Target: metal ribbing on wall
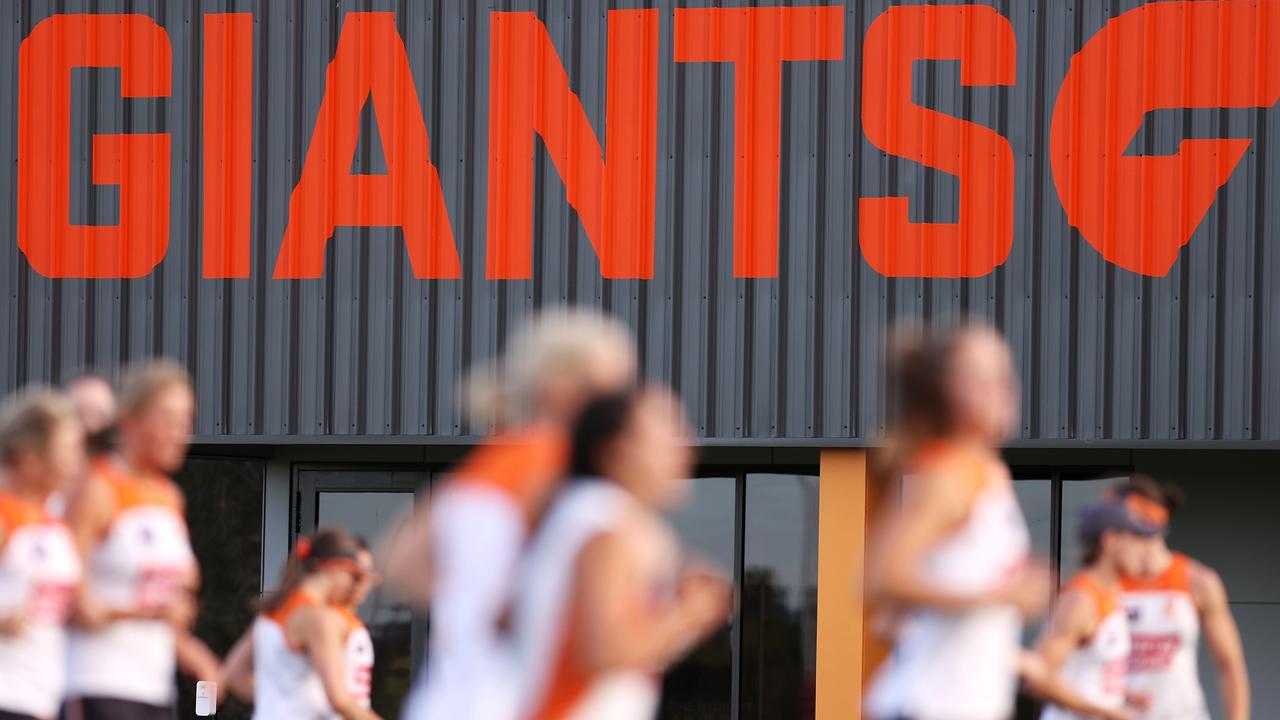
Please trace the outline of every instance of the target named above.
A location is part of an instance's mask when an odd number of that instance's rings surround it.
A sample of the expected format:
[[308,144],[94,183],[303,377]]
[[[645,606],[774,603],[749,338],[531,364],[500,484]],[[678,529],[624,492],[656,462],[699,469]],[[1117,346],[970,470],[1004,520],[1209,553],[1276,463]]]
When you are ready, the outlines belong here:
[[[1014,247],[1004,265],[973,280],[890,279],[867,266],[857,242],[857,198],[907,195],[914,221],[951,222],[957,215],[958,180],[879,151],[862,134],[862,60],[865,31],[890,3],[879,0],[846,3],[843,60],[786,63],[783,70],[779,272],[775,280],[733,277],[734,71],[729,64],[672,61],[672,2],[377,0],[346,2],[98,0],[14,1],[1,8],[0,161],[7,170],[0,220],[17,237],[18,45],[51,13],[141,13],[166,28],[172,47],[173,94],[170,98],[121,100],[117,69],[76,69],[72,84],[71,222],[106,225],[117,221],[118,190],[89,184],[93,133],[171,133],[170,247],[151,275],[135,280],[51,280],[35,273],[13,241],[0,252],[7,307],[0,314],[0,333],[11,345],[0,357],[0,388],[62,379],[87,368],[113,375],[131,359],[162,353],[188,363],[197,378],[200,436],[272,442],[291,435],[468,437],[484,431],[464,423],[457,409],[456,384],[469,364],[492,355],[507,332],[538,306],[569,301],[599,306],[624,318],[639,333],[644,371],[681,391],[700,436],[726,441],[875,439],[883,428],[883,332],[896,320],[988,316],[1009,335],[1024,381],[1022,438],[1049,441],[1280,440],[1280,386],[1269,369],[1280,366],[1280,256],[1269,243],[1280,231],[1280,114],[1272,109],[1150,112],[1130,154],[1169,154],[1183,138],[1243,137],[1254,140],[1167,277],[1144,277],[1110,265],[1069,225],[1051,175],[1047,137],[1059,89],[1074,54],[1111,19],[1141,4],[1135,0],[991,1],[1018,34],[1017,84],[1006,88],[962,87],[958,62],[916,63],[914,97],[919,104],[993,128],[1010,140],[1016,162]],[[536,143],[533,280],[486,281],[490,18],[494,11],[537,11],[598,136],[605,137],[607,10],[656,6],[659,11],[657,194],[653,279],[607,280],[542,143]],[[349,11],[394,11],[408,56],[463,268],[459,280],[414,280],[398,229],[340,227],[328,247],[322,280],[276,280],[271,277],[341,26]],[[201,14],[238,11],[255,14],[252,273],[249,279],[201,279]],[[352,171],[376,174],[385,169],[368,107]]]

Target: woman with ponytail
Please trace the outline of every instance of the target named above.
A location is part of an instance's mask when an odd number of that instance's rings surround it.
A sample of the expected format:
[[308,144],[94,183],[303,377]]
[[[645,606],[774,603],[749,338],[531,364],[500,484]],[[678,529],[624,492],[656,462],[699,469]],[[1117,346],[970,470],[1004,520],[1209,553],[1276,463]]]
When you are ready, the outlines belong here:
[[312,538],[300,537],[275,592],[266,599],[250,632],[243,636],[229,655],[223,669],[223,682],[242,699],[255,703],[254,718],[261,720],[295,718],[308,720],[338,717],[347,720],[375,720],[379,717],[348,688],[345,640],[349,626],[337,606],[348,601],[366,573],[359,560],[359,545],[353,537],[339,528],[320,529]]

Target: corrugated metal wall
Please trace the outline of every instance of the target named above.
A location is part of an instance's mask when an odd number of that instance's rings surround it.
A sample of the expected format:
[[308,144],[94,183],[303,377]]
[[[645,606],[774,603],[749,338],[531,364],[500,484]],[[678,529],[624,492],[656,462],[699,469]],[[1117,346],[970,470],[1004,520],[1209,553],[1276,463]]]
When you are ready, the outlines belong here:
[[[11,343],[0,356],[0,389],[94,368],[111,374],[127,360],[160,352],[187,361],[197,377],[201,436],[475,435],[456,412],[455,383],[469,363],[489,355],[512,326],[538,305],[568,301],[599,305],[627,319],[641,336],[645,372],[671,381],[684,396],[701,435],[722,440],[876,438],[882,417],[881,336],[892,319],[988,315],[1010,335],[1025,381],[1023,438],[1136,441],[1177,439],[1280,440],[1280,323],[1280,192],[1280,112],[1262,110],[1174,111],[1153,114],[1140,139],[1148,152],[1172,152],[1184,137],[1252,137],[1255,141],[1168,277],[1148,279],[1111,266],[1069,227],[1047,163],[1049,120],[1072,55],[1112,17],[1139,4],[1133,0],[1003,0],[993,3],[1018,33],[1017,85],[1009,88],[961,88],[957,62],[917,64],[916,99],[927,106],[993,127],[1008,138],[1016,155],[1016,238],[1008,261],[988,277],[967,281],[886,279],[867,266],[856,247],[856,197],[910,195],[914,220],[952,221],[956,214],[956,179],[887,156],[866,142],[860,123],[862,41],[867,28],[889,2],[848,0],[843,61],[787,63],[783,72],[781,253],[778,279],[733,278],[733,70],[725,64],[671,62],[673,2],[661,1],[657,234],[654,279],[606,282],[552,164],[538,149],[533,280],[486,281],[485,262],[489,12],[533,9],[543,18],[597,134],[604,135],[606,3],[592,0],[493,3],[462,0],[326,1],[13,0],[0,7],[0,163],[5,169],[0,218],[10,237],[15,234],[18,46],[34,25],[53,12],[133,12],[151,15],[170,32],[173,51],[173,97],[163,100],[120,100],[118,71],[77,71],[73,83],[72,220],[105,224],[116,221],[116,190],[88,185],[90,133],[159,131],[173,133],[171,241],[166,259],[150,277],[132,281],[52,281],[33,273],[13,241],[0,251],[8,304],[0,313],[0,335]],[[406,45],[464,268],[462,280],[414,280],[396,230],[340,228],[331,244],[323,280],[269,279],[344,14],[352,10],[394,10]],[[255,14],[253,271],[248,280],[200,279],[200,13],[250,10]],[[355,163],[377,173],[377,156],[364,142]]]

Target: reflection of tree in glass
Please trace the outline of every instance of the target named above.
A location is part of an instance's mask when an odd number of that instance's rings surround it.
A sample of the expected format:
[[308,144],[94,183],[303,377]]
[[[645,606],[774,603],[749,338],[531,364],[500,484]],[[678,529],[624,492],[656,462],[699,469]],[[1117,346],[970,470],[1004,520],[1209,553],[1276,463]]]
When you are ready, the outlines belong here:
[[729,717],[732,686],[732,649],[728,625],[704,642],[679,664],[671,669],[664,680],[662,705],[658,717],[664,720],[723,720]]
[[[209,458],[190,458],[175,479],[186,495],[187,517],[193,548],[200,565],[202,580],[199,596],[200,610],[194,632],[221,658],[226,653],[253,620],[260,595],[262,502],[265,464],[257,460]],[[192,717],[194,710],[194,680],[182,676],[179,683],[177,717]],[[229,698],[217,713],[221,718],[234,720],[251,716],[251,709]]]
[[745,569],[742,593],[742,662],[741,717],[745,720],[789,720],[814,717],[813,692],[814,680],[805,669],[801,618],[787,607],[785,593],[771,568],[749,567]]
[[[375,663],[373,671],[371,701],[374,708],[385,720],[397,720],[404,697],[408,694],[411,677],[411,654],[410,647],[412,636],[411,619],[390,618],[386,621],[375,620],[369,627],[375,650]],[[386,613],[397,615],[402,613]]]

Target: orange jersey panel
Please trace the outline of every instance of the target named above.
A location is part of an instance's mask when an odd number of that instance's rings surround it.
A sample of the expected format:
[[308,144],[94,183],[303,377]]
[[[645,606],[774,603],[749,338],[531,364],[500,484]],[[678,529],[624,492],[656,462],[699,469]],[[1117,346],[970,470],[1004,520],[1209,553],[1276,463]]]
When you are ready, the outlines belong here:
[[453,482],[488,486],[499,489],[514,499],[531,520],[539,506],[565,472],[568,458],[568,439],[564,432],[543,428],[530,428],[496,436],[470,454],[453,472]]

